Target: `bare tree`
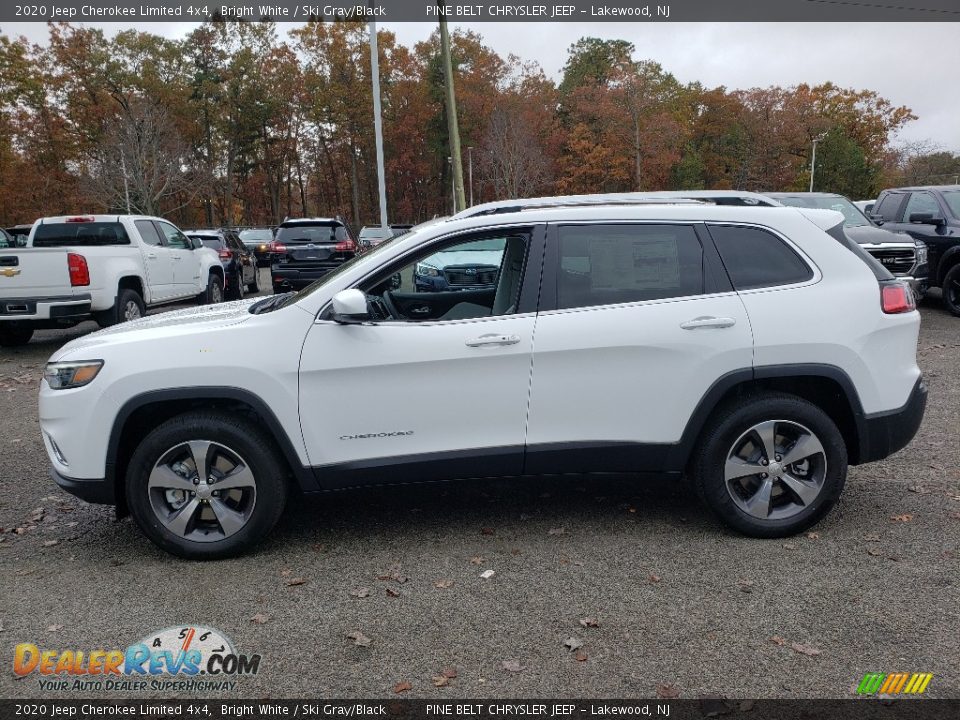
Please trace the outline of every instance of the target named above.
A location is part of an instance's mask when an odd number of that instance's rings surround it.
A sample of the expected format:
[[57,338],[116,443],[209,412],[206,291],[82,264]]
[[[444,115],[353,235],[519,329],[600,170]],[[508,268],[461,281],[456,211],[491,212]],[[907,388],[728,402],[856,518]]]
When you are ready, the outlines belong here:
[[[123,107],[114,119],[108,123],[100,140],[92,149],[86,185],[92,196],[109,208],[128,208],[132,212],[158,216],[162,210],[170,212],[191,203],[201,189],[201,180],[188,170],[193,151],[175,126],[166,110],[157,103],[147,99],[138,98]],[[171,202],[177,203],[174,207],[167,206]]]
[[542,189],[549,180],[550,166],[537,138],[519,108],[511,108],[500,105],[492,111],[488,127],[483,140],[480,168],[487,181],[493,186],[494,194],[497,199],[529,197]]

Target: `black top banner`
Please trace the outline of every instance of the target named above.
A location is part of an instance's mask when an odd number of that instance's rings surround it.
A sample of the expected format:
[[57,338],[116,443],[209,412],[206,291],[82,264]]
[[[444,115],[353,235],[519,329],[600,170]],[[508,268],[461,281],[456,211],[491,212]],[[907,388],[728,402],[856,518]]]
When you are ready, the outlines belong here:
[[956,0],[913,0],[903,5],[880,0],[663,0],[655,3],[638,0],[563,0],[559,3],[540,0],[509,0],[501,2],[442,0],[443,5],[427,0],[337,0],[330,2],[294,0],[271,0],[267,2],[186,0],[37,0],[32,2],[0,4],[0,22],[55,21],[87,22],[172,22],[222,20],[305,22],[311,20],[359,20],[385,22],[436,21],[442,12],[450,22],[722,22],[771,21],[838,22],[899,22],[960,21],[960,6]]

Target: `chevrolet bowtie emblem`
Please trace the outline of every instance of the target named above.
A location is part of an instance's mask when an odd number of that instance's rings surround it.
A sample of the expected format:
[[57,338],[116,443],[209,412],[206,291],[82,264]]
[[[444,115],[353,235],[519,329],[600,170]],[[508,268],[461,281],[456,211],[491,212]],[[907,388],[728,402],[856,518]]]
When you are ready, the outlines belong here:
[[21,273],[21,269],[6,267],[1,269],[0,268],[0,273],[6,277],[13,277]]

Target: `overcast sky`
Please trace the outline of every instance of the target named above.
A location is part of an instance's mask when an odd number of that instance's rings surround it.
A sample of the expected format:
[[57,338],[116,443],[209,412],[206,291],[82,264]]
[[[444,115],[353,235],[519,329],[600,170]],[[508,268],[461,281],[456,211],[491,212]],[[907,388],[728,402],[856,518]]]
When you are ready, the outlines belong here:
[[[584,36],[625,39],[636,45],[636,59],[655,59],[682,82],[699,81],[709,88],[721,85],[734,89],[831,81],[843,87],[875,90],[895,104],[909,106],[920,119],[909,124],[894,142],[931,140],[945,150],[960,152],[960,23],[693,23],[655,24],[625,23],[450,23],[456,27],[468,27],[482,35],[486,43],[503,56],[513,53],[525,60],[536,60],[552,78],[559,79],[569,45]],[[395,32],[401,44],[410,45],[429,36],[436,26],[432,23],[390,23],[380,26]],[[44,23],[9,23],[0,29],[7,34],[23,34],[36,42],[44,42],[48,33]],[[138,27],[171,37],[181,37],[194,26],[186,23],[148,23]],[[116,23],[90,23],[113,32],[129,26]]]

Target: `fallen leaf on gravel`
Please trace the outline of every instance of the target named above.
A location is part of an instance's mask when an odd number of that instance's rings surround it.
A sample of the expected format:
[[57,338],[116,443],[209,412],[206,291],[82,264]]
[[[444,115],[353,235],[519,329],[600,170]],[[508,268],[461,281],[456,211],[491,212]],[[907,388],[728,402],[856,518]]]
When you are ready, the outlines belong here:
[[510,552],[512,556],[518,556],[522,554],[522,551],[518,548],[512,548]]
[[811,533],[807,533],[806,537],[811,540],[818,540],[820,537],[818,533],[814,532],[809,532]]
[[43,546],[46,547],[51,547],[57,545],[59,542],[59,540],[52,539],[54,540],[48,540],[43,542]]
[[867,548],[867,553],[872,556],[880,556],[883,552],[879,549],[873,548]]
[[485,559],[481,556],[475,556],[470,559],[471,563],[475,565],[481,565],[485,563]]
[[820,650],[810,646],[798,643],[791,643],[790,646],[795,652],[809,656],[816,656],[821,654]]
[[504,660],[502,663],[502,667],[506,670],[510,672],[520,672],[524,669],[519,660],[513,659],[511,660]]
[[679,690],[674,685],[666,683],[661,683],[656,685],[656,694],[658,698],[665,699],[677,699],[680,695]]
[[448,589],[454,585],[454,581],[449,579],[441,579],[443,580],[438,580],[434,582],[434,586],[439,589]]
[[455,679],[458,675],[456,667],[445,668],[441,673],[441,675],[449,679]]
[[433,685],[436,687],[446,687],[449,683],[449,678],[442,675],[439,675],[432,678]]
[[779,646],[782,646],[786,644],[786,640],[783,638],[777,635],[770,637],[770,641]]
[[558,528],[553,528],[548,531],[548,535],[561,535],[566,533],[565,528],[563,527],[556,527]]
[[269,619],[271,615],[264,613],[258,613],[250,618],[250,622],[261,625],[266,623]]
[[648,578],[648,580],[651,584],[655,584],[661,582],[661,577],[655,574],[650,574]]
[[393,688],[394,693],[399,694],[407,691],[412,689],[412,685],[406,681],[402,681],[395,684]]
[[14,534],[21,535],[25,534],[27,531],[27,529],[23,527],[17,527],[12,531]]
[[907,490],[913,493],[926,495],[931,492],[920,485],[915,484],[907,487]]
[[871,533],[864,536],[864,541],[877,542],[881,540],[880,535],[875,533]]
[[[372,640],[359,631],[357,630],[347,633],[346,637],[353,640],[355,645],[363,647],[367,647],[371,644]],[[408,685],[407,689],[409,689]]]
[[494,535],[495,533],[494,528],[485,527],[481,529],[481,533],[484,535]]
[[409,578],[401,573],[401,569],[399,565],[392,565],[386,574],[378,576],[377,580],[390,581],[394,581],[401,584],[406,583]]
[[293,572],[289,569],[284,569],[279,573],[284,577],[289,577],[292,573]]
[[781,546],[785,549],[792,550],[796,548],[795,544],[791,543],[785,543]]
[[956,519],[960,520],[960,512],[954,512],[949,514],[950,519]]
[[636,513],[637,511],[635,507],[631,506],[628,507],[628,512],[631,513]]
[[400,592],[389,587],[387,588],[386,589],[386,595],[393,598],[400,597]]
[[890,520],[896,522],[910,522],[913,518],[912,514],[907,513],[905,514],[890,516]]
[[54,624],[56,625],[51,625],[47,627],[47,631],[50,632],[57,632],[61,630],[64,626],[61,624]]
[[586,617],[579,620],[579,624],[585,628],[598,628],[600,624],[595,618],[590,617]]
[[737,582],[738,587],[742,592],[749,593],[753,593],[753,581],[748,579],[741,578]]
[[370,594],[370,589],[367,587],[361,587],[350,591],[350,594],[358,598],[367,598]]
[[575,659],[579,662],[584,662],[589,658],[586,652],[582,650],[578,650],[574,655]]
[[491,569],[489,569],[480,574],[481,579],[489,579],[495,575],[495,571]]
[[571,635],[563,644],[571,651],[575,651],[579,649],[583,646],[583,642],[579,639]]
[[294,578],[286,581],[286,586],[298,586],[306,584],[308,582],[305,578],[300,577]]

